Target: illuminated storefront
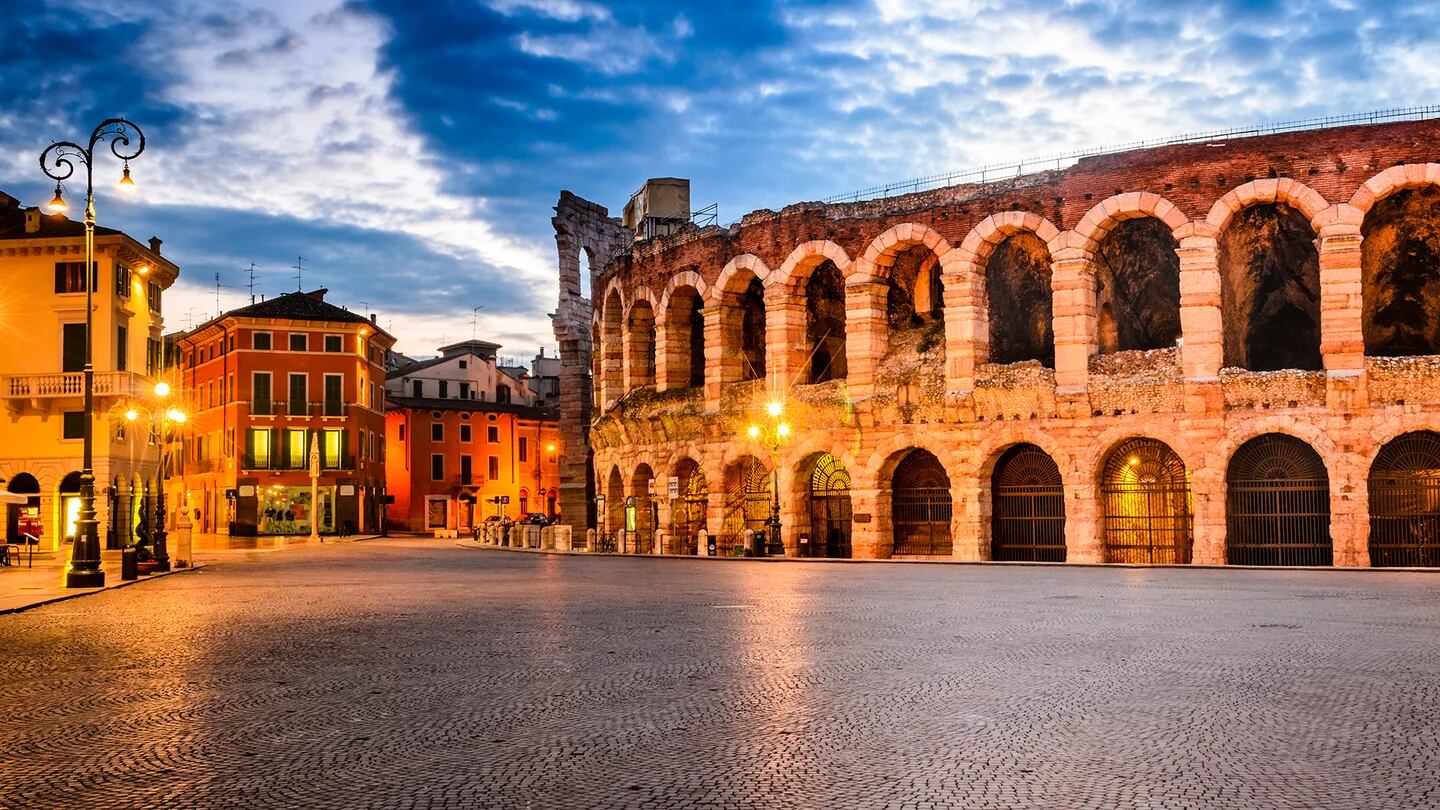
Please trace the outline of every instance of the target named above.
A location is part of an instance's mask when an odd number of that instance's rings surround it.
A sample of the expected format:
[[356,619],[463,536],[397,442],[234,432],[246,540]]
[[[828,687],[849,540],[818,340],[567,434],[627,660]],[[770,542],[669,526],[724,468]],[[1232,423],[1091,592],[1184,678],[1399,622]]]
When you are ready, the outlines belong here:
[[[311,530],[311,521],[316,511],[311,508],[311,491],[309,486],[272,485],[259,488],[257,524],[259,535],[287,535],[308,534]],[[323,486],[318,489],[319,532],[324,533],[333,533],[335,528],[335,500],[336,488],[332,486]]]

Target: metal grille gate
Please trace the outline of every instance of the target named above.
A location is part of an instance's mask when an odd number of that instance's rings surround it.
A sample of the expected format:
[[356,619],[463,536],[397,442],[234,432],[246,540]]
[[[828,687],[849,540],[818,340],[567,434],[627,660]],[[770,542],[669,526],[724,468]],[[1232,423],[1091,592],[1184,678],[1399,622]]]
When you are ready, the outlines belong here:
[[671,506],[671,553],[694,555],[698,553],[698,531],[705,526],[708,501],[708,487],[702,472],[693,460],[688,460],[677,467],[680,496]]
[[1333,549],[1329,533],[1330,517],[1328,475],[1321,457],[1305,442],[1284,434],[1269,434],[1248,441],[1233,454],[1227,474],[1227,520],[1226,555],[1228,564],[1257,565],[1332,565]]
[[892,515],[894,555],[950,555],[952,551],[951,527],[952,501],[948,476],[939,461],[926,450],[913,450],[898,465],[893,476]]
[[847,558],[851,556],[851,501],[849,492],[850,476],[831,454],[826,453],[817,460],[811,477],[810,496],[810,521],[811,539],[808,552],[810,556]]
[[1193,539],[1191,500],[1188,476],[1180,457],[1164,443],[1148,438],[1134,438],[1124,442],[1110,454],[1103,472],[1102,489],[1106,562],[1137,563],[1189,564]]
[[1029,444],[1019,444],[1007,450],[997,463],[992,478],[992,531],[991,558],[997,561],[1062,562],[1066,559],[1064,495],[1061,475],[1055,461],[1039,447]]
[[1421,431],[1403,435],[1384,445],[1372,466],[1369,477],[1370,530],[1369,547],[1371,565],[1375,567],[1440,567],[1440,432]]
[[726,472],[725,485],[725,505],[722,531],[717,538],[717,554],[723,556],[733,555],[737,547],[743,544],[744,530],[763,531],[770,509],[770,484],[768,471],[753,457],[732,465]]

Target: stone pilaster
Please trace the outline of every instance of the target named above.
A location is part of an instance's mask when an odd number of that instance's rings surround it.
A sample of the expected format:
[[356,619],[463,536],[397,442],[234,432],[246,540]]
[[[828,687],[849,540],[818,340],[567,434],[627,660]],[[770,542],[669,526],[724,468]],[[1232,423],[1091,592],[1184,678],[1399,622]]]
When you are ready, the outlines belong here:
[[1053,325],[1055,345],[1055,363],[1057,391],[1062,394],[1083,392],[1087,386],[1089,357],[1096,352],[1096,283],[1094,266],[1078,248],[1065,248],[1058,252],[1052,263]]
[[887,302],[888,286],[884,281],[867,281],[847,285],[846,292],[847,313],[847,354],[848,374],[847,387],[853,402],[864,402],[874,394],[877,367],[888,348]]

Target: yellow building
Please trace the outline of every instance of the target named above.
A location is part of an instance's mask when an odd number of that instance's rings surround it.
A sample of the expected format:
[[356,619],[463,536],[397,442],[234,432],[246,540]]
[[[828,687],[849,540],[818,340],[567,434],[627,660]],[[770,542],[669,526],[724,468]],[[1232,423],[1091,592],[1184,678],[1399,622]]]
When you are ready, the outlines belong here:
[[[30,496],[30,505],[5,507],[4,537],[14,540],[24,531],[40,537],[39,550],[59,550],[74,537],[79,508],[79,473],[82,467],[85,323],[84,223],[21,206],[17,200],[0,191],[0,386],[5,411],[0,421],[0,487]],[[132,536],[148,486],[152,490],[160,452],[146,418],[127,422],[125,412],[149,397],[163,367],[161,296],[178,277],[178,267],[160,256],[160,240],[152,238],[147,246],[118,231],[97,226],[92,271],[94,314],[95,417],[92,430],[97,514],[103,547],[116,549]]]

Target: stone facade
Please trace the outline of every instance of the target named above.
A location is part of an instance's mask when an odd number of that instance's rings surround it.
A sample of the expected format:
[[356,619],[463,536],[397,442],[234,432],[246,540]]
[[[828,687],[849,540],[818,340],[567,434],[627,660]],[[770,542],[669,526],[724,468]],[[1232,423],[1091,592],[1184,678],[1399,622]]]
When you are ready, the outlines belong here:
[[[650,551],[705,551],[691,537],[703,529],[729,547],[768,510],[774,469],[787,553],[1146,562],[1297,562],[1370,565],[1372,466],[1386,444],[1406,434],[1424,446],[1440,427],[1440,340],[1428,320],[1440,288],[1438,121],[1410,121],[1157,148],[1085,159],[1070,168],[985,185],[961,186],[848,204],[805,203],[750,214],[728,228],[698,228],[633,244],[600,207],[563,194],[555,217],[562,283],[556,329],[565,362],[561,424],[567,448],[589,431],[593,470],[574,455],[562,478],[578,499],[586,480],[599,481],[601,534],[630,522],[641,534],[664,533]],[[1419,556],[1385,556],[1385,564],[1437,564],[1440,460],[1411,455],[1410,496],[1383,508]],[[834,285],[808,282],[821,271],[843,277],[844,323],[812,297]],[[579,291],[577,250],[591,252],[593,313]],[[764,407],[778,401],[790,431],[773,451],[762,439],[777,426]],[[1263,528],[1255,505],[1264,500],[1301,516]],[[1019,445],[1040,461],[1031,478],[1009,461]],[[1050,552],[1025,551],[1025,533],[1053,536]],[[1292,556],[1286,544],[1311,545],[1318,556]],[[823,487],[816,464],[832,469]]]

